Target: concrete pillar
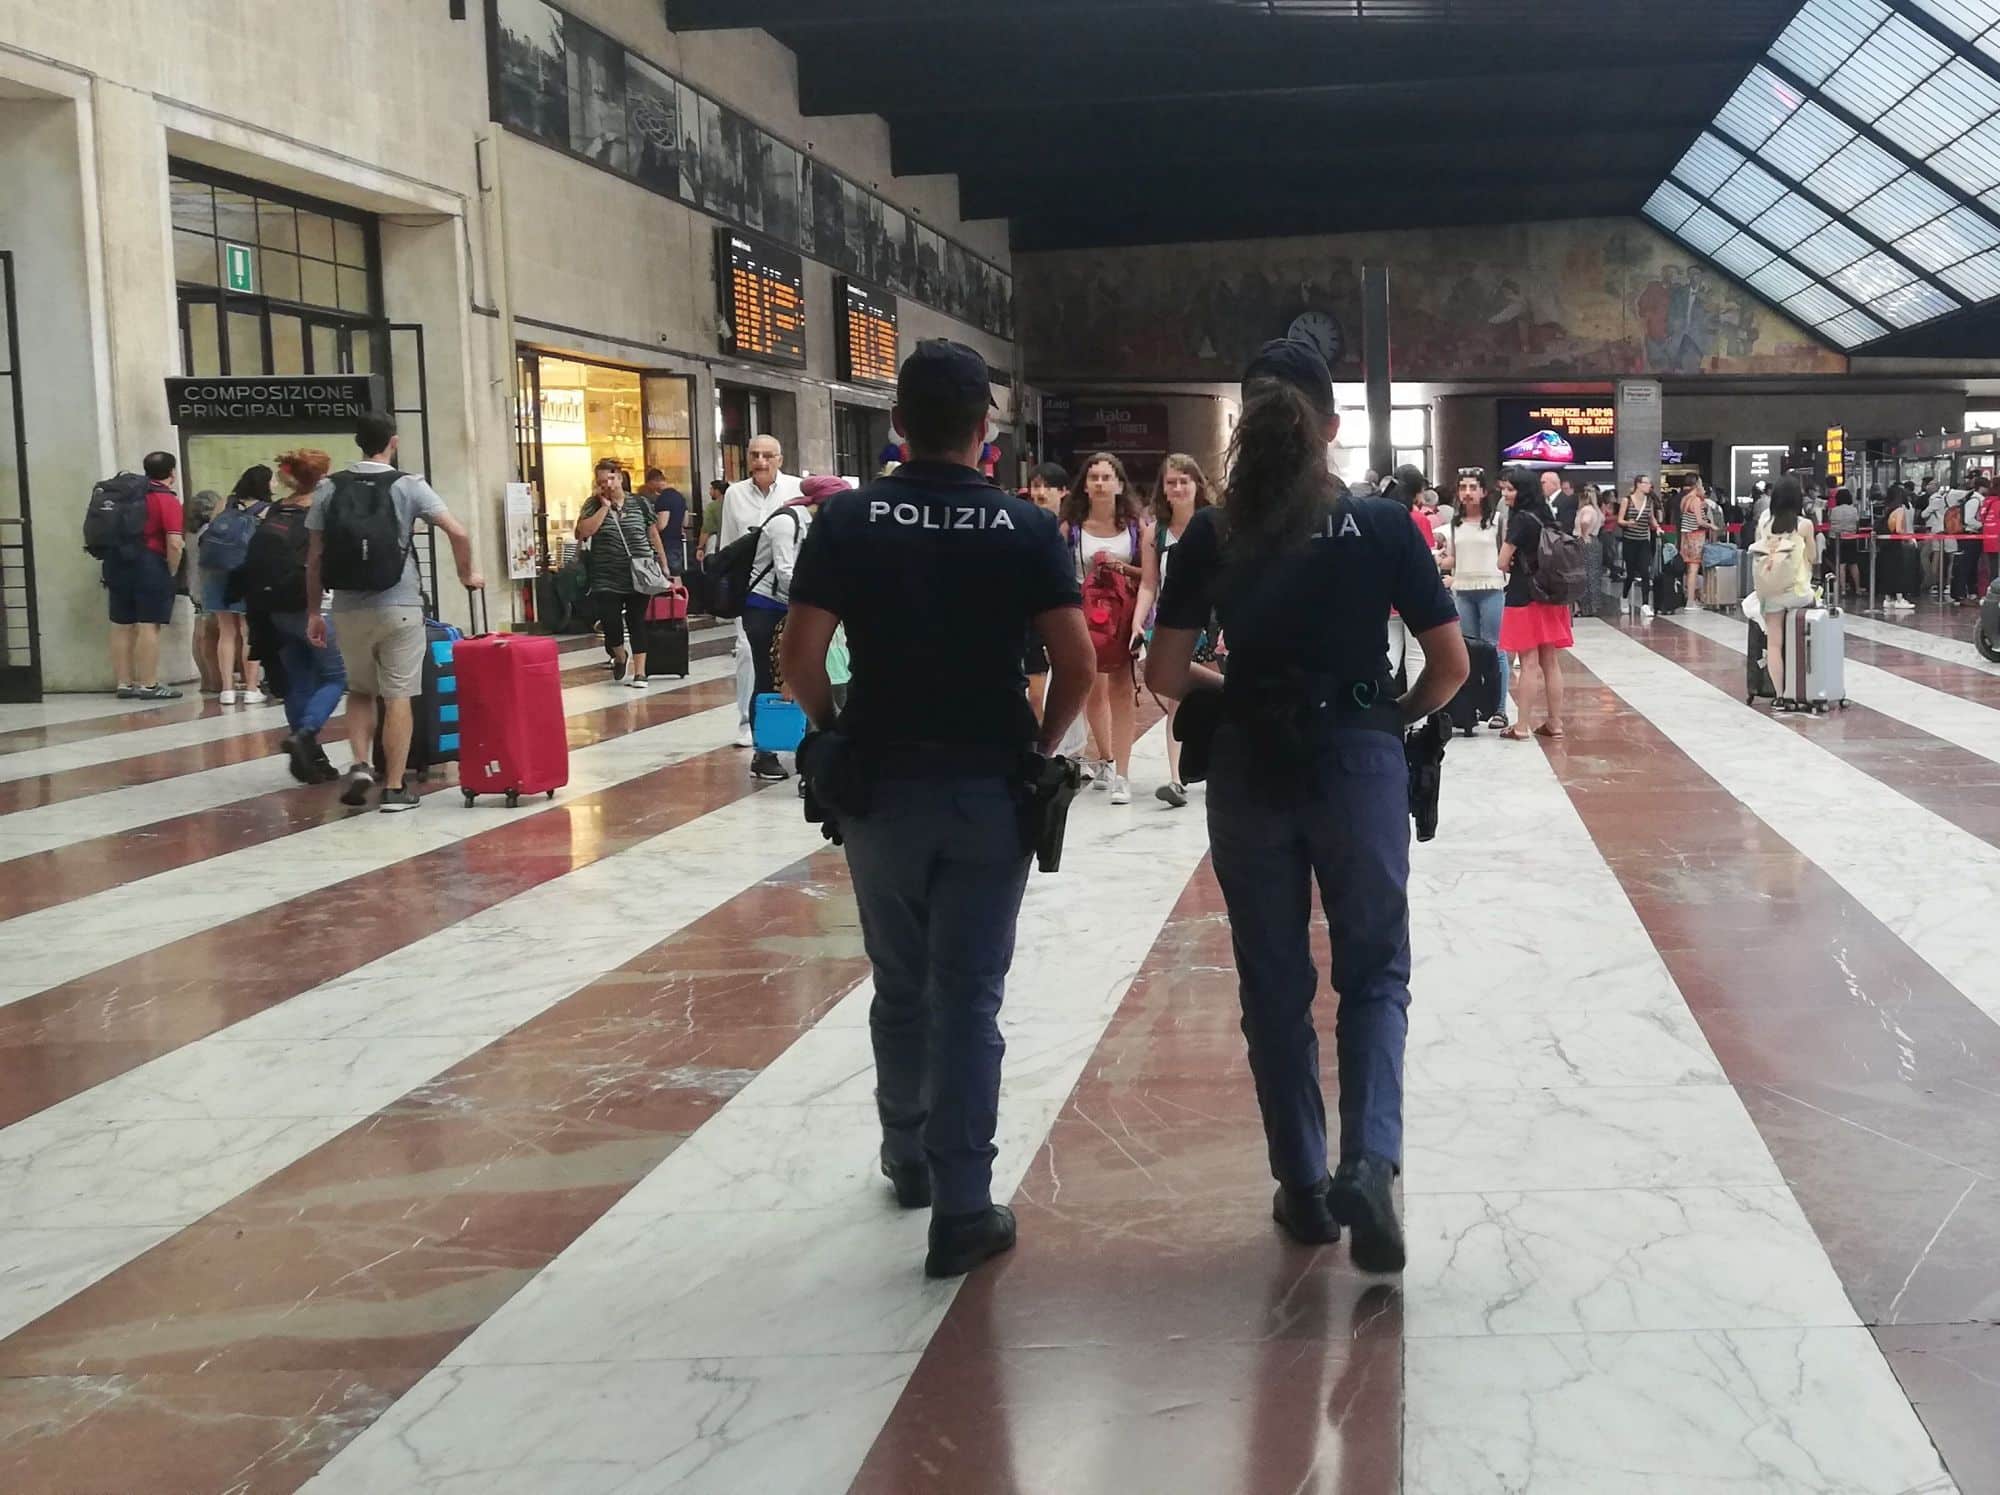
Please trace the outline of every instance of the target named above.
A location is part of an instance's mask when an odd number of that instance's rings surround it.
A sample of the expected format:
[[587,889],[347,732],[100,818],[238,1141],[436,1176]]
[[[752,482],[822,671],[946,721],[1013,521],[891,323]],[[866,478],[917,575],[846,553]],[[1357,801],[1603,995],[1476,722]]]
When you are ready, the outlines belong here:
[[[113,448],[100,397],[108,373],[102,364],[103,339],[93,309],[94,204],[88,191],[93,175],[84,156],[88,105],[72,98],[0,99],[0,221],[0,245],[14,253],[27,468],[25,475],[33,532],[43,690],[102,689],[112,681],[106,646],[107,628],[98,564],[82,551],[79,538],[81,508],[94,481],[107,473]],[[0,486],[16,487],[14,444],[9,430],[0,445]]]
[[1616,392],[1616,485],[1619,492],[1628,491],[1634,478],[1642,474],[1658,475],[1664,434],[1664,410],[1661,384],[1655,380],[1620,380]]

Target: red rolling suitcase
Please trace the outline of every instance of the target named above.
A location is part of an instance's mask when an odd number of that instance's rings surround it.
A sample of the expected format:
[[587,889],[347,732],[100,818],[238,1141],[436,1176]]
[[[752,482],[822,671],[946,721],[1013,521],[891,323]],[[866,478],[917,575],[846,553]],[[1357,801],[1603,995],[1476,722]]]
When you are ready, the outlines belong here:
[[454,654],[458,682],[461,788],[468,808],[480,794],[503,793],[510,808],[525,794],[552,794],[569,779],[567,728],[563,706],[557,639],[549,636],[486,633],[483,600],[475,593],[474,615],[479,634],[459,641]]

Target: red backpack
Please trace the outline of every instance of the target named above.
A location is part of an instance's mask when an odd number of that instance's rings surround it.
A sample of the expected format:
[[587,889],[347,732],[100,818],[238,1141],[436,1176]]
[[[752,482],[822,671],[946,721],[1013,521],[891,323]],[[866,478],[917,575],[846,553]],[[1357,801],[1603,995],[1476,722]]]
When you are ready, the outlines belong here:
[[[1082,596],[1084,616],[1095,650],[1099,672],[1110,672],[1130,666],[1133,657],[1130,643],[1135,621],[1137,588],[1130,578],[1094,565],[1083,569],[1080,526],[1072,526],[1070,533],[1071,546],[1083,571]],[[1134,563],[1140,554],[1140,528],[1136,521],[1129,525]]]

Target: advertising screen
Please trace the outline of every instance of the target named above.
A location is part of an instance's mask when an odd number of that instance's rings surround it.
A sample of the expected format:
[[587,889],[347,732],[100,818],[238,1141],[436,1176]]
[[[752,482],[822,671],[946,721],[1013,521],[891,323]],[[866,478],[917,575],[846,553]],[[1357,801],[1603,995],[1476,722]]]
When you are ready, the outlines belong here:
[[837,281],[836,295],[842,304],[842,315],[837,327],[837,374],[842,381],[895,387],[899,370],[898,305],[896,296],[873,288],[857,280],[842,278]]
[[728,330],[724,342],[727,350],[744,357],[801,368],[807,365],[802,257],[729,228],[717,230],[717,261],[721,312]]
[[1611,473],[1615,469],[1616,405],[1608,400],[1581,400],[1557,397],[1546,400],[1503,399],[1497,402],[1501,465]]

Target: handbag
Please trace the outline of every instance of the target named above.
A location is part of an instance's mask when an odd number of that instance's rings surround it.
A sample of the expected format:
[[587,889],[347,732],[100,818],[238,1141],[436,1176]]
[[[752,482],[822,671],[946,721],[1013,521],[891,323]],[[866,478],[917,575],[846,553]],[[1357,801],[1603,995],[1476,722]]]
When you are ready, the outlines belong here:
[[653,597],[666,593],[672,585],[656,557],[649,552],[642,556],[632,552],[628,537],[623,529],[622,514],[610,516],[615,522],[614,527],[619,536],[628,561],[630,589],[635,594]]
[[[1085,573],[1081,588],[1083,612],[1094,647],[1099,672],[1110,673],[1130,666],[1134,657],[1131,643],[1137,604],[1137,586],[1130,577],[1093,565]],[[1080,527],[1072,531],[1072,549],[1082,567]],[[1138,532],[1136,524],[1132,527],[1134,549],[1136,553]]]

